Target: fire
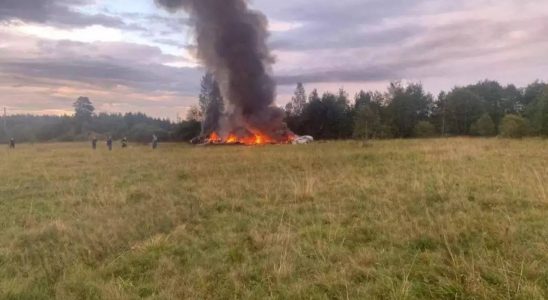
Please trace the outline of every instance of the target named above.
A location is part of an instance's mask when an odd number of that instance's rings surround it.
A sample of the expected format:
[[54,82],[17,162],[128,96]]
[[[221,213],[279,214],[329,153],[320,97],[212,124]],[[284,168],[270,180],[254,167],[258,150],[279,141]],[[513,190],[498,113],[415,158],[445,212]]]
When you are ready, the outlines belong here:
[[231,144],[239,143],[238,142],[238,137],[236,135],[232,134],[231,134],[227,137],[226,142],[226,143]]
[[218,141],[221,141],[221,139],[217,133],[215,132],[214,132],[210,135],[209,139],[210,141],[214,142]]
[[233,145],[237,144],[244,145],[256,145],[279,144],[285,144],[290,143],[294,140],[294,135],[288,135],[282,138],[277,139],[273,138],[266,134],[259,132],[252,133],[251,131],[248,135],[242,137],[237,135],[231,132],[226,138],[222,138],[217,132],[213,132],[206,141],[206,143],[213,144],[226,144]]

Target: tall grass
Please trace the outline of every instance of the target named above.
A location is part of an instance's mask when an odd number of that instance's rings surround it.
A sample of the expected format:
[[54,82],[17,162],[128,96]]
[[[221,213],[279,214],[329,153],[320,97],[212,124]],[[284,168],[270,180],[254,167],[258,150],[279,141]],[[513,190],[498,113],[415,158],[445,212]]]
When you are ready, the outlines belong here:
[[14,151],[1,150],[0,160],[0,299],[417,299],[545,299],[548,294],[548,142],[540,140],[457,139],[382,141],[362,147],[356,142],[337,142],[298,146],[240,147],[190,147],[178,145],[165,145],[156,151],[139,146],[109,152],[102,148],[94,152],[82,144],[23,145]]

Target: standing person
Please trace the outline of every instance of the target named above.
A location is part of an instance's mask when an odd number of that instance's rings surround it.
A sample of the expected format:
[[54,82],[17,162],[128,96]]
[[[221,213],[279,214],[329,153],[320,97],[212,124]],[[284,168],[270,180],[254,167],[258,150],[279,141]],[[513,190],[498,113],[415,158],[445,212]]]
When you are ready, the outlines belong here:
[[113,143],[112,138],[113,137],[109,136],[106,143],[109,150],[110,151],[112,151],[112,145]]
[[122,148],[127,148],[128,142],[127,138],[125,137],[124,137],[121,142],[122,142]]
[[152,142],[152,146],[153,150],[157,148],[158,144],[158,139],[156,135],[154,134],[153,133]]
[[14,138],[11,138],[9,142],[9,148],[11,149],[15,149],[15,142]]
[[92,141],[92,149],[95,150],[96,150],[97,146],[97,141],[98,141],[96,136],[93,136]]

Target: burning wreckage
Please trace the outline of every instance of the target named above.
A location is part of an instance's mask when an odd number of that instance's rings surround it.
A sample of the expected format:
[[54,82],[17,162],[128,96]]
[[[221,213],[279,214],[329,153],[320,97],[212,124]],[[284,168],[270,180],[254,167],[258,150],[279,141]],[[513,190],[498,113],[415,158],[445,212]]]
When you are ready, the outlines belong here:
[[217,113],[206,114],[201,137],[195,138],[192,142],[198,144],[233,144],[250,145],[308,143],[312,141],[312,136],[300,137],[291,132],[283,121],[284,111],[275,106],[276,85],[270,74],[275,59],[267,45],[268,31],[268,19],[260,12],[250,9],[246,0],[155,0],[157,4],[173,12],[184,9],[190,16],[190,21],[194,28],[196,43],[196,56],[208,71],[212,73],[219,86],[224,103],[225,110],[222,115]]
[[256,145],[279,144],[293,144],[295,145],[312,143],[315,139],[311,136],[298,136],[288,131],[287,131],[277,139],[270,137],[259,132],[255,133],[248,132],[242,137],[233,133],[229,134],[226,138],[221,137],[216,131],[205,137],[198,137],[191,140],[191,144],[202,145],[249,145],[247,146]]
[[215,132],[213,132],[208,136],[196,138],[191,141],[194,144],[219,145],[256,145],[279,144],[291,144],[299,138],[289,130],[277,133],[276,138],[274,138],[259,131],[253,132],[247,129],[243,128],[238,131],[240,133],[230,133],[224,137]]

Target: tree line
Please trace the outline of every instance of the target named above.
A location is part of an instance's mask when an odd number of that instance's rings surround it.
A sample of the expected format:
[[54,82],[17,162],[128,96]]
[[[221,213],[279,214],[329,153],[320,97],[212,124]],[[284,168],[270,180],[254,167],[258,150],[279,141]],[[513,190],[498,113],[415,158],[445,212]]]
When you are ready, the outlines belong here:
[[413,83],[391,82],[386,92],[360,91],[351,99],[345,90],[341,89],[336,93],[327,92],[320,95],[316,89],[307,95],[303,84],[298,84],[291,102],[285,107],[287,124],[296,133],[302,135],[311,135],[318,139],[350,139],[417,138],[443,136],[501,136],[505,137],[548,136],[548,85],[539,81],[534,82],[523,88],[518,88],[514,85],[503,86],[496,81],[485,80],[468,86],[454,88],[448,92],[442,92],[436,97],[425,91],[421,83]]
[[79,97],[73,105],[75,113],[71,116],[66,115],[60,116],[13,115],[3,117],[0,133],[0,141],[5,144],[10,138],[14,138],[18,142],[77,141],[89,140],[93,136],[101,139],[105,139],[110,136],[116,140],[125,137],[134,142],[150,142],[154,133],[162,141],[180,140],[181,138],[178,134],[180,125],[166,119],[152,118],[142,113],[111,114],[105,113],[95,114],[95,108],[88,97]]
[[[315,88],[308,95],[303,84],[298,83],[291,101],[285,106],[286,122],[292,131],[300,135],[310,135],[318,139],[377,139],[400,138],[420,138],[446,136],[501,136],[505,137],[548,136],[548,86],[545,82],[536,81],[520,89],[512,84],[504,86],[496,81],[486,80],[466,86],[454,88],[448,92],[442,91],[436,97],[425,91],[421,83],[412,83],[392,82],[384,92],[374,91],[361,91],[352,97],[342,88],[336,93],[326,92],[321,95]],[[208,135],[215,127],[216,121],[223,110],[222,99],[216,82],[209,73],[202,78],[202,88],[199,100],[199,106],[191,110],[186,120],[203,123],[202,134]]]
[[[365,139],[418,138],[444,136],[502,136],[507,137],[548,136],[548,84],[536,81],[523,88],[518,88],[512,84],[504,86],[496,81],[485,80],[475,84],[454,88],[448,92],[441,92],[436,97],[425,91],[421,83],[392,82],[384,92],[374,91],[361,91],[352,97],[342,88],[337,93],[327,92],[321,94],[315,89],[307,93],[303,84],[297,84],[294,95],[285,108],[286,122],[291,130],[300,135],[311,135],[318,139]],[[111,114],[105,113],[96,114],[92,102],[86,97],[79,97],[74,104],[74,116],[50,116],[18,115],[3,117],[0,133],[0,142],[5,143],[12,137],[19,142],[74,141],[88,140],[92,135],[102,139],[111,136],[115,139],[126,137],[133,142],[149,142],[153,133],[163,141],[188,141],[195,137],[217,130],[218,122],[224,110],[223,100],[217,83],[210,73],[203,77],[197,106],[191,108],[183,121],[175,123],[167,119],[152,118],[142,113]]]

